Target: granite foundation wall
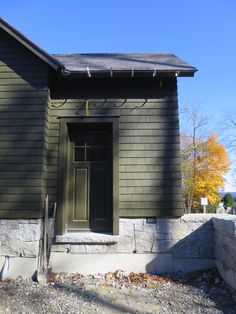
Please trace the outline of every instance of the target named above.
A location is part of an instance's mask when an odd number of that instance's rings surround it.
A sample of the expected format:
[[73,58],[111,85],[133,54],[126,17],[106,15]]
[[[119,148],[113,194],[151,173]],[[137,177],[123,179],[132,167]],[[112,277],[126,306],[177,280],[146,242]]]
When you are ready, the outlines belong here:
[[[113,254],[114,260],[123,254],[127,259],[131,258],[141,260],[144,254],[149,257],[147,264],[142,266],[143,270],[149,272],[174,272],[178,271],[185,272],[189,272],[201,269],[215,266],[214,255],[214,233],[212,221],[212,215],[194,214],[189,214],[177,219],[163,219],[159,218],[153,219],[131,219],[125,218],[120,219],[120,232],[119,236],[97,235],[93,236],[89,234],[68,234],[56,237],[57,243],[52,248],[53,253],[52,256],[58,258],[64,254],[73,255],[78,254],[83,255],[102,254],[107,257],[100,263],[107,264],[107,271],[113,270],[106,260],[109,254]],[[125,262],[121,265],[125,268]],[[132,271],[137,267],[136,263]],[[94,266],[90,271],[94,271]]]
[[215,255],[216,265],[220,274],[225,281],[232,287],[236,290],[236,217],[231,215],[223,215],[222,217],[213,219],[213,223],[215,232]]
[[[189,214],[177,219],[145,218],[120,218],[120,232],[119,236],[91,233],[69,233],[62,236],[57,236],[52,247],[51,261],[54,271],[93,273],[111,271],[122,269],[126,271],[141,271],[162,273],[169,272],[190,272],[215,266],[215,253],[217,265],[223,277],[227,275],[230,279],[235,272],[236,259],[235,228],[236,221],[231,220],[235,217],[231,215]],[[40,236],[42,231],[42,220],[0,220],[0,268],[5,256],[10,256],[10,263],[9,276],[14,277],[20,275],[24,277],[30,277],[36,268]]]
[[17,220],[12,219],[10,220],[6,219],[2,219],[0,222],[0,256],[19,257],[25,257],[29,258],[36,257],[38,254],[40,236],[41,236],[41,219]]

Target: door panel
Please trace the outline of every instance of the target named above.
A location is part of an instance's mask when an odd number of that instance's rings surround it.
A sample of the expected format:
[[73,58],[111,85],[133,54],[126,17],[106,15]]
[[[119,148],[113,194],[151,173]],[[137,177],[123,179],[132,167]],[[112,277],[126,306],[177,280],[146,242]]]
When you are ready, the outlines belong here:
[[86,168],[76,168],[74,174],[75,178],[74,187],[74,209],[73,220],[78,221],[88,221],[89,216],[88,197],[88,179],[89,181],[88,173],[88,169]]
[[85,164],[80,164],[71,160],[68,175],[68,182],[69,180],[68,189],[68,227],[72,230],[77,229],[78,225],[83,229],[89,229],[89,191],[90,169],[89,164],[83,163]]

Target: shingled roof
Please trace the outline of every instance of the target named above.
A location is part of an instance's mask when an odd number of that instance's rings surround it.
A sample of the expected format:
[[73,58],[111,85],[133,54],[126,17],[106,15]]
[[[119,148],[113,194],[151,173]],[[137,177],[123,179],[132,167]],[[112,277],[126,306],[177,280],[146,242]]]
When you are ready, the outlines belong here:
[[110,71],[119,72],[133,71],[138,72],[148,72],[176,73],[180,76],[193,76],[197,69],[170,53],[91,53],[85,54],[53,54],[52,56],[62,64],[64,65],[65,69],[71,72],[84,73],[82,72],[93,74],[91,73],[112,72]]
[[134,73],[137,73],[150,76],[150,72],[154,76],[165,73],[166,75],[189,76],[193,76],[197,69],[172,54],[166,53],[108,53],[74,54],[53,54],[51,55],[39,47],[24,35],[4,20],[5,19],[0,18],[0,28],[7,32],[7,33],[32,52],[54,69],[59,70],[65,75],[74,74],[91,76],[95,74],[102,75],[113,75],[113,73],[122,75],[125,73],[134,76]]

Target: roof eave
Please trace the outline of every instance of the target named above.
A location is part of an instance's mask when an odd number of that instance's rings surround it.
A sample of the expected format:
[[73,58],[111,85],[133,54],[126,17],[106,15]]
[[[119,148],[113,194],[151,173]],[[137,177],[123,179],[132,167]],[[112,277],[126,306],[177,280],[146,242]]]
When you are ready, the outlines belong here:
[[41,60],[45,62],[51,67],[56,70],[60,68],[64,68],[64,65],[54,58],[49,54],[39,47],[17,30],[5,21],[4,19],[0,18],[0,27],[5,31],[11,36],[28,49],[41,59]]
[[65,69],[67,74],[65,76],[69,78],[69,77],[73,76],[86,77],[92,78],[93,77],[114,77],[112,76],[119,77],[171,77],[193,77],[197,70],[198,69],[194,68],[190,70],[177,70],[179,69],[173,70],[131,70],[133,69],[125,70],[93,70],[85,71],[71,70],[67,68],[68,69]]

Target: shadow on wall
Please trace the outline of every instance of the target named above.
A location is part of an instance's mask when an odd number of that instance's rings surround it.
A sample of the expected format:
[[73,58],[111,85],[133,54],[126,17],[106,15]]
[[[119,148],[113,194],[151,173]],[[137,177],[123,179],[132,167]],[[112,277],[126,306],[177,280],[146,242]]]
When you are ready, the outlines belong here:
[[214,254],[215,241],[212,220],[210,220],[200,226],[196,230],[190,230],[194,228],[194,223],[186,223],[188,224],[171,222],[171,220],[164,220],[158,219],[156,227],[157,227],[154,243],[152,250],[152,252],[157,254],[155,258],[151,262],[147,264],[146,269],[147,273],[180,272],[187,273],[212,267],[215,267]]
[[43,169],[46,156],[44,149],[45,128],[44,125],[46,101],[48,96],[47,85],[48,67],[40,60],[30,52],[1,30],[0,32],[1,42],[0,52],[1,56],[0,87],[1,94],[0,99],[0,111],[1,115],[0,120],[0,209],[3,216],[14,218],[22,217],[24,211],[28,216],[37,218],[42,207],[42,198],[44,174]]

